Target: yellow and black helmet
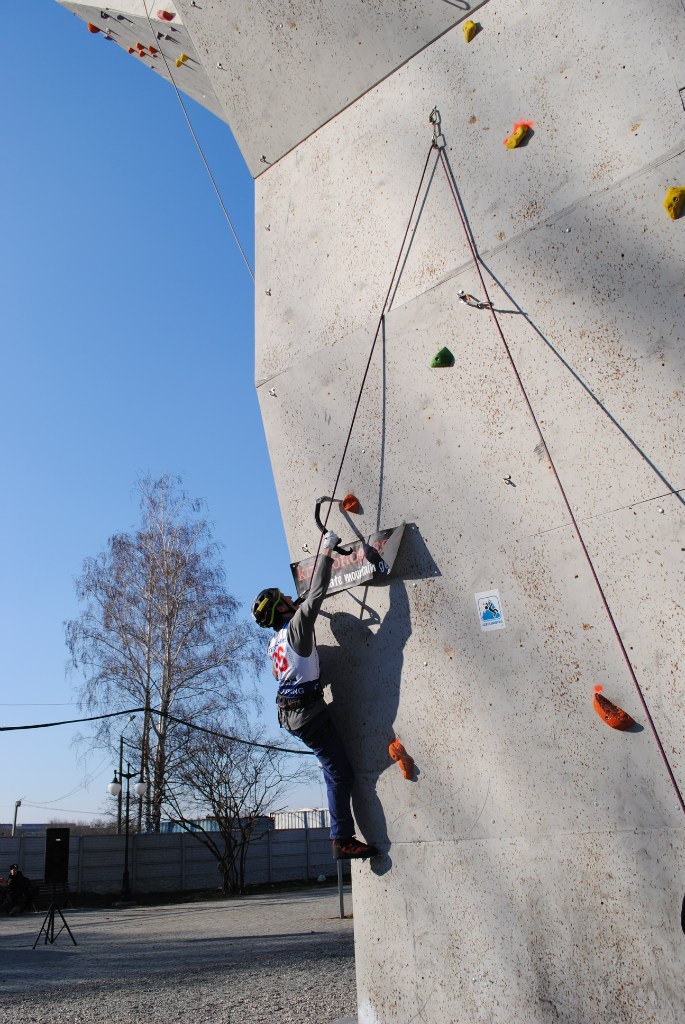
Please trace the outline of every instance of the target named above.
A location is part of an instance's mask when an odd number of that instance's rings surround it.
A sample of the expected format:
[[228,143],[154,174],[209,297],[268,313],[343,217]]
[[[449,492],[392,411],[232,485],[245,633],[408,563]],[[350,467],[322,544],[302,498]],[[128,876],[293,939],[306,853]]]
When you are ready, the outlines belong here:
[[277,628],[277,608],[282,598],[282,594],[278,588],[267,588],[259,593],[253,602],[251,612],[254,619],[259,626],[266,628]]

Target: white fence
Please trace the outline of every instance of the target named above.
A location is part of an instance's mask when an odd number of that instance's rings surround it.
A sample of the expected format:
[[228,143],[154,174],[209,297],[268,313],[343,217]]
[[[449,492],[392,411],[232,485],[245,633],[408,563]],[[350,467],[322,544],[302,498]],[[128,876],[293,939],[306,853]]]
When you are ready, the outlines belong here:
[[[213,888],[220,885],[221,879],[216,860],[198,840],[185,833],[166,834],[138,834],[130,836],[129,869],[131,889],[138,892],[173,892]],[[326,828],[270,830],[251,842],[248,852],[246,870],[246,884],[306,880],[336,873]],[[120,892],[124,861],[124,836],[74,836],[70,837],[69,887],[72,892],[105,894]],[[0,838],[0,874],[6,874],[10,863],[17,862],[25,875],[33,881],[42,881],[44,873],[45,836],[18,836]]]

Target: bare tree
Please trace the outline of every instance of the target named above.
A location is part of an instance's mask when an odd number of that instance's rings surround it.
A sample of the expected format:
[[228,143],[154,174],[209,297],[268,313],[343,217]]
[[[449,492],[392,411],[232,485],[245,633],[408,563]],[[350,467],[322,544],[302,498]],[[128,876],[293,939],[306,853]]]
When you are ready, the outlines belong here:
[[117,828],[116,818],[103,816],[104,817],[95,818],[88,821],[67,818],[53,817],[49,823],[49,827],[62,827],[70,829],[72,836],[91,835],[99,835],[116,834]]
[[[194,836],[216,858],[224,893],[244,892],[247,853],[251,840],[260,837],[272,825],[264,818],[267,814],[281,809],[280,803],[292,782],[310,781],[315,771],[309,765],[309,759],[272,749],[265,749],[188,730],[186,734],[185,758],[168,782],[164,809],[170,819]],[[264,743],[261,731],[253,726],[245,738]],[[214,723],[213,728],[220,732],[220,723]],[[215,828],[207,827],[207,819],[211,820]]]
[[[190,499],[182,490],[179,478],[164,476],[157,480],[145,478],[139,482],[141,522],[136,532],[113,535],[100,555],[86,560],[75,585],[83,609],[79,617],[64,624],[73,667],[86,675],[80,691],[82,706],[92,712],[110,712],[136,706],[146,709],[127,738],[127,759],[138,765],[149,786],[145,799],[147,826],[158,832],[166,778],[174,770],[181,728],[166,717],[170,714],[187,721],[231,710],[235,715],[246,707],[247,697],[240,683],[258,666],[261,646],[255,624],[238,618],[238,604],[225,588],[225,575],[202,502]],[[96,732],[96,744],[113,747],[117,727],[112,719],[102,722]]]

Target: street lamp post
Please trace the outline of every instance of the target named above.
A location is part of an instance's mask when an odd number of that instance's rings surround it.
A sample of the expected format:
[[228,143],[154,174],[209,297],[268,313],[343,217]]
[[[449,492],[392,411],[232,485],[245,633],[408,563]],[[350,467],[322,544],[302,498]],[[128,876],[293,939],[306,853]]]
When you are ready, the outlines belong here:
[[115,769],[113,781],[108,785],[108,790],[111,795],[118,798],[122,790],[121,778],[126,780],[125,836],[124,869],[122,883],[122,897],[130,897],[129,872],[129,821],[130,799],[130,782],[132,778],[138,777],[139,781],[134,784],[134,793],[139,797],[145,793],[147,786],[138,772],[132,772],[130,763],[127,764],[128,771],[120,770],[120,779]]
[[18,810],[22,803],[21,798],[15,801],[14,815],[11,835],[14,837],[16,833],[17,817]]

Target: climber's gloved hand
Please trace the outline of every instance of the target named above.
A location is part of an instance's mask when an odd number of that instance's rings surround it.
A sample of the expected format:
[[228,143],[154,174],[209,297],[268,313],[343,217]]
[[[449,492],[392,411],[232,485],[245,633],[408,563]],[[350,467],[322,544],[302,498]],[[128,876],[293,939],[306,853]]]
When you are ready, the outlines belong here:
[[336,533],[332,531],[328,531],[325,535],[323,541],[323,547],[329,549],[334,549],[340,542],[340,537]]

